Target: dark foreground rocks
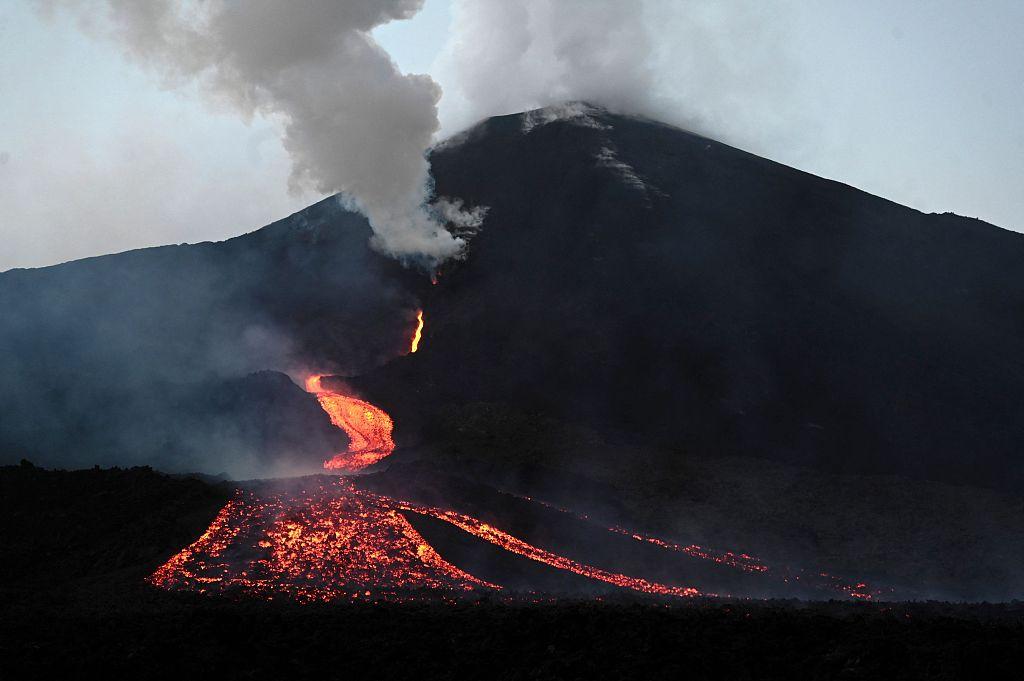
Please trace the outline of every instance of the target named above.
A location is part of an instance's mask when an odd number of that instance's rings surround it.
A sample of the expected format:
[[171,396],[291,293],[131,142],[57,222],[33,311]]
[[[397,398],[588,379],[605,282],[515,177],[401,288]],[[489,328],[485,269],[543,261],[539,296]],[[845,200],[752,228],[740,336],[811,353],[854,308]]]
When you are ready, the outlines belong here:
[[343,603],[310,605],[164,592],[145,585],[144,576],[201,532],[229,495],[231,486],[192,478],[172,478],[147,469],[47,471],[28,465],[0,468],[0,519],[4,547],[0,567],[0,679],[102,678],[251,679],[419,678],[654,679],[936,679],[1015,678],[1024,662],[1024,604],[866,603],[704,600],[682,603],[622,597],[557,600],[528,595],[455,603],[421,599],[400,603]]
[[111,599],[70,603],[51,600],[44,594],[5,605],[0,616],[0,665],[5,679],[37,678],[322,679],[349,678],[485,679],[492,678],[589,679],[601,678],[670,679],[938,679],[1015,678],[1024,661],[1024,605],[951,606],[944,604],[897,605],[764,603],[705,603],[668,607],[663,604],[595,601],[366,604],[300,606],[286,603],[216,600],[135,589]]

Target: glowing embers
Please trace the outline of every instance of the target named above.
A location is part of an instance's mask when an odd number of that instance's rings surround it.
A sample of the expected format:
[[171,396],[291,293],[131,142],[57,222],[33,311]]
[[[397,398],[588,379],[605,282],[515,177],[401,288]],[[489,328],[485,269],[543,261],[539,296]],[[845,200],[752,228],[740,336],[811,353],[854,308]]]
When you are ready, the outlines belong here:
[[418,350],[422,336],[422,331],[424,327],[424,322],[423,311],[419,310],[417,313],[417,326],[411,341],[410,349],[410,353],[414,353]]
[[321,376],[311,376],[306,381],[306,390],[315,394],[321,406],[328,415],[332,423],[346,432],[350,440],[347,451],[338,453],[323,463],[326,469],[354,471],[378,462],[392,453],[395,447],[392,437],[393,421],[385,411],[363,400],[323,389],[321,385]]
[[416,531],[388,499],[357,491],[348,480],[339,479],[319,484],[311,490],[265,494],[239,492],[197,541],[170,559],[149,578],[152,583],[166,589],[187,589],[201,592],[236,591],[270,598],[282,594],[306,601],[321,600],[409,597],[419,590],[455,594],[497,587],[482,581],[446,562]]

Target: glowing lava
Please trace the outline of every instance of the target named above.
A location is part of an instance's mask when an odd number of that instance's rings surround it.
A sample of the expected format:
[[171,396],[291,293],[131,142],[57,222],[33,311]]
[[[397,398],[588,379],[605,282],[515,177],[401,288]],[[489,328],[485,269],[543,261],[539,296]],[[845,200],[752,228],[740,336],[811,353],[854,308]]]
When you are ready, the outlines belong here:
[[[738,554],[731,552],[718,552],[710,550],[695,544],[683,545],[653,536],[642,534],[616,526],[604,528],[610,532],[628,536],[636,541],[655,545],[667,550],[685,554],[691,557],[714,562],[747,572],[768,572],[769,568],[754,557],[744,553]],[[588,523],[594,523],[588,515],[567,509],[548,502],[527,496],[503,492],[506,494],[538,504]]]
[[[590,566],[537,547],[477,519],[452,511],[393,499],[356,488],[351,479],[342,477],[312,485],[313,490],[280,491],[263,494],[240,491],[222,510],[199,539],[166,562],[149,579],[155,585],[169,589],[190,589],[198,591],[240,591],[269,598],[282,594],[304,601],[346,598],[408,598],[421,589],[455,594],[502,587],[479,579],[446,562],[419,534],[401,513],[412,512],[437,518],[510,552],[550,566],[620,587],[653,594],[690,597],[700,594],[695,588],[660,584]],[[332,422],[350,436],[349,450],[324,463],[325,468],[357,469],[378,461],[393,452],[392,421],[384,411],[364,401],[323,388],[321,375],[308,377],[305,388],[315,395]]]
[[701,595],[696,588],[667,585],[604,570],[600,568],[588,565],[534,546],[475,518],[452,511],[416,505],[403,502],[401,508],[445,521],[466,532],[500,547],[507,551],[550,566],[599,581],[644,593],[682,597],[693,597]]
[[[603,528],[610,532],[627,536],[638,542],[651,544],[666,550],[680,553],[699,559],[714,562],[727,567],[753,573],[760,573],[773,576],[787,583],[792,580],[825,592],[837,592],[858,600],[872,600],[883,591],[870,588],[865,582],[852,582],[825,572],[812,573],[805,571],[794,571],[787,569],[773,569],[754,556],[744,553],[714,551],[695,544],[684,545],[650,535],[640,533],[616,526]],[[588,523],[595,523],[588,515],[567,509],[545,501],[522,495],[505,492],[506,494],[535,503],[574,517]]]
[[[347,599],[407,599],[422,594],[433,598],[502,589],[500,585],[488,583],[447,562],[411,525],[403,514],[414,513],[438,519],[509,552],[554,568],[622,588],[661,596],[690,597],[702,595],[695,587],[659,583],[602,569],[538,547],[482,521],[456,511],[391,498],[358,488],[353,477],[318,478],[264,485],[259,492],[241,491],[223,508],[202,536],[162,565],[148,580],[159,588],[241,593],[268,598],[287,596],[303,601]],[[393,422],[386,412],[370,403],[322,387],[322,376],[312,376],[306,380],[306,389],[315,395],[334,425],[344,430],[351,440],[348,450],[323,463],[325,468],[355,470],[379,461],[393,452]],[[608,531],[745,572],[769,572],[769,568],[750,555],[714,552],[695,545],[682,545],[612,526]],[[872,598],[865,584],[850,585],[821,572],[830,587],[854,598]],[[590,522],[587,516],[530,499]],[[413,345],[415,352],[422,327],[422,311]],[[790,574],[777,575],[788,581]]]
[[481,590],[500,590],[501,586],[485,582],[445,561],[404,518],[403,511],[435,517],[515,554],[563,570],[620,587],[651,594],[685,597],[700,595],[695,588],[660,584],[587,565],[533,546],[497,528],[460,513],[397,500],[356,488],[349,478],[337,478],[299,490],[259,494],[241,491],[224,507],[203,535],[164,564],[149,579],[161,588],[225,592],[238,591],[269,598],[282,594],[304,601],[350,598],[410,598],[423,589],[453,595]]
[[324,389],[321,384],[322,376],[314,375],[306,379],[306,390],[315,394],[320,404],[335,426],[345,431],[350,441],[346,452],[339,453],[323,463],[325,469],[354,471],[378,462],[392,453],[395,447],[392,437],[393,421],[385,411],[363,400]]
[[418,533],[389,499],[357,491],[348,479],[338,478],[326,482],[310,483],[310,489],[259,494],[241,491],[224,507],[203,535],[164,564],[148,580],[161,588],[227,592],[236,591],[268,598],[283,594],[301,601],[407,597],[420,590],[453,594],[501,588],[478,579],[445,561]]
[[411,341],[410,353],[414,353],[418,350],[422,335],[422,331],[424,326],[423,310],[419,310],[417,313],[417,326]]

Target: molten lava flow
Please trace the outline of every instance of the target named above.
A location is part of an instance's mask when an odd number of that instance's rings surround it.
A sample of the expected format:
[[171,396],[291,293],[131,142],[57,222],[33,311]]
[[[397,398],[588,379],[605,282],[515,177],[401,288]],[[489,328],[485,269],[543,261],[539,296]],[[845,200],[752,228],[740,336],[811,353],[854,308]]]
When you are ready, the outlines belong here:
[[350,440],[347,451],[339,453],[324,462],[324,468],[354,471],[378,462],[392,453],[395,447],[392,437],[393,423],[389,415],[381,409],[360,399],[321,388],[322,376],[314,375],[306,379],[306,390],[315,394],[321,406],[328,415],[332,423],[346,432]]
[[[688,598],[701,594],[695,587],[664,584],[605,570],[538,547],[479,520],[456,511],[394,499],[357,488],[352,478],[306,480],[303,488],[238,492],[197,540],[169,560],[148,579],[161,588],[207,591],[239,591],[268,598],[286,594],[301,601],[370,598],[405,599],[423,592],[455,595],[502,588],[477,578],[444,560],[402,515],[411,512],[439,519],[509,552],[549,566],[619,587],[649,594]],[[362,400],[323,388],[320,375],[306,380],[306,389],[315,395],[335,426],[343,429],[351,439],[348,450],[323,463],[326,469],[358,469],[381,460],[394,450],[391,418],[381,409]],[[633,539],[748,572],[766,572],[770,569],[748,554],[716,553],[692,544],[686,546],[612,526],[608,531],[626,535]],[[862,583],[851,585],[822,572],[820,576],[835,589],[853,598],[870,599],[873,593]],[[545,504],[591,523],[588,516]],[[420,327],[412,343],[415,350],[423,320],[420,312]]]
[[[609,532],[628,536],[638,542],[649,543],[671,551],[682,553],[691,557],[714,562],[748,572],[767,572],[770,568],[754,557],[744,553],[738,554],[730,551],[718,552],[694,544],[684,545],[649,535],[642,534],[616,526],[605,527]],[[505,492],[505,494],[532,502],[571,516],[588,523],[595,524],[588,515],[560,507],[554,504],[527,496]]]
[[[629,536],[636,541],[651,544],[667,550],[682,553],[691,557],[710,561],[747,572],[769,574],[787,583],[791,580],[824,591],[836,591],[856,600],[872,600],[883,592],[879,589],[872,589],[864,582],[852,582],[825,572],[813,573],[783,569],[771,568],[758,559],[745,553],[717,552],[694,544],[684,545],[657,537],[636,532],[616,526],[605,527],[608,532]],[[505,492],[505,494],[539,504],[589,523],[595,523],[585,514],[564,508],[554,504],[527,496]]]
[[156,586],[169,589],[192,589],[200,592],[239,591],[269,598],[284,594],[303,601],[366,598],[407,599],[424,590],[455,595],[502,588],[477,578],[445,561],[401,515],[405,510],[437,518],[515,554],[592,579],[644,593],[684,597],[699,596],[697,589],[656,583],[590,566],[536,547],[505,532],[462,513],[396,500],[356,488],[350,479],[338,478],[295,491],[279,491],[262,494],[238,491],[199,539],[170,559],[148,579]]
[[417,313],[417,326],[411,341],[410,353],[414,353],[418,351],[424,325],[423,311],[420,309]]
[[401,508],[445,521],[466,532],[485,540],[510,552],[553,567],[616,586],[650,594],[683,597],[698,597],[700,593],[696,588],[667,585],[608,571],[578,562],[569,558],[536,547],[475,518],[456,512],[401,502]]
[[303,601],[368,598],[407,598],[419,590],[456,594],[499,587],[476,578],[445,561],[408,522],[391,500],[358,491],[345,477],[313,484],[307,489],[260,494],[240,491],[221,511],[202,537],[161,566],[149,579],[154,585],[169,589],[192,589],[200,592],[219,591],[238,591],[269,598],[284,594]]

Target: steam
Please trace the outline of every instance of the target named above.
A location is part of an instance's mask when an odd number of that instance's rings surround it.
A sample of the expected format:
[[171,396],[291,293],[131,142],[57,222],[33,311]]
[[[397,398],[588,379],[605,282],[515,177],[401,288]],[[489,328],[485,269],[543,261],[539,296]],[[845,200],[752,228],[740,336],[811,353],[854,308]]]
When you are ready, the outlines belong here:
[[644,23],[644,6],[640,3],[599,0],[543,0],[527,2],[523,0],[469,0],[456,5],[455,39],[451,47],[452,67],[461,94],[478,116],[517,111],[574,100],[586,100],[613,108],[634,109],[647,103],[652,84],[651,57],[651,40]]
[[815,154],[814,126],[808,123],[807,100],[815,95],[796,96],[797,70],[790,49],[794,10],[789,2],[765,3],[743,0],[718,3],[653,0],[456,0],[452,36],[435,70],[446,91],[440,109],[446,132],[454,132],[487,117],[546,107],[548,116],[578,116],[579,111],[563,106],[567,102],[586,102],[620,113],[644,115],[766,155],[778,156],[784,149],[789,162],[798,162],[803,154]]
[[428,210],[429,165],[424,155],[438,126],[437,106],[442,90],[428,75],[404,75],[369,33],[381,24],[414,16],[424,0],[305,0],[299,3],[259,0],[241,3],[228,0],[40,0],[45,12],[62,6],[77,12],[84,29],[116,39],[127,57],[157,72],[168,87],[184,87],[198,82],[200,91],[216,104],[225,105],[249,118],[257,114],[282,122],[283,143],[291,158],[290,190],[341,194],[370,219],[375,248],[397,257],[439,262],[459,252],[463,243],[445,230],[436,211]]

